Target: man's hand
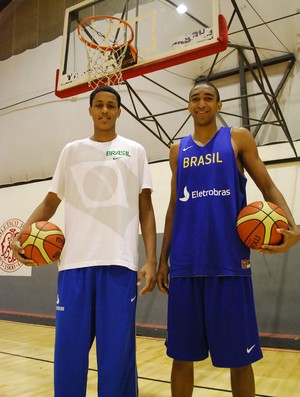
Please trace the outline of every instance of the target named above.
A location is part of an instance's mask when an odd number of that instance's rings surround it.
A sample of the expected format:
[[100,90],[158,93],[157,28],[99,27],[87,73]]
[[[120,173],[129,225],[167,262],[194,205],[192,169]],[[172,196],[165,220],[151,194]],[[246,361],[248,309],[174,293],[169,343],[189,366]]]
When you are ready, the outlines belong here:
[[11,247],[13,251],[15,258],[20,262],[27,266],[38,267],[38,264],[33,261],[29,259],[26,259],[24,255],[25,251],[22,247],[20,243],[20,234],[19,234],[12,240],[11,245]]
[[151,264],[147,262],[146,262],[144,266],[140,269],[138,276],[138,280],[137,285],[139,286],[141,283],[143,278],[145,278],[145,283],[144,287],[140,290],[139,295],[140,296],[142,296],[149,292],[153,291],[155,287],[156,283],[156,262],[155,264]]
[[168,295],[169,287],[169,267],[168,263],[162,262],[160,262],[157,275],[157,284],[159,289],[163,294]]
[[260,249],[258,250],[260,253],[267,254],[271,254],[284,253],[300,241],[300,230],[297,228],[293,230],[288,230],[281,228],[275,230],[277,231],[277,232],[283,235],[283,240],[281,244],[277,245],[262,245]]

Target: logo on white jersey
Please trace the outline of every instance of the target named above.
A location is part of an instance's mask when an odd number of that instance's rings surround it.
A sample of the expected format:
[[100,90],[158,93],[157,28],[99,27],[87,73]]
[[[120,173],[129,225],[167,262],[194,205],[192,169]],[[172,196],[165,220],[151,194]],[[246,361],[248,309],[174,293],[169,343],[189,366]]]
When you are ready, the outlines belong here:
[[108,150],[110,151],[106,151],[106,157],[112,157],[114,161],[115,160],[124,157],[131,157],[131,155],[129,151],[127,150]]

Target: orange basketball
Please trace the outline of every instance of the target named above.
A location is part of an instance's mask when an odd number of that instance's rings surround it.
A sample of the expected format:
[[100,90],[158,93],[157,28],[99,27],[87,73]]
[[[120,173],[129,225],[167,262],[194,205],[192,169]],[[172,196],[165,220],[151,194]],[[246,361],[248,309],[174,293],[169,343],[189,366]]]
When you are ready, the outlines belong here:
[[46,221],[39,221],[27,227],[21,236],[21,245],[25,251],[24,255],[27,259],[31,259],[39,265],[43,265],[52,263],[59,259],[65,241],[63,233],[58,226],[50,222]]
[[282,239],[282,235],[275,230],[278,228],[288,229],[288,223],[284,211],[279,207],[271,202],[263,201],[257,201],[249,204],[242,209],[239,214],[237,220],[237,231],[244,244],[250,248],[254,249],[258,249],[263,245],[276,245],[281,243]]

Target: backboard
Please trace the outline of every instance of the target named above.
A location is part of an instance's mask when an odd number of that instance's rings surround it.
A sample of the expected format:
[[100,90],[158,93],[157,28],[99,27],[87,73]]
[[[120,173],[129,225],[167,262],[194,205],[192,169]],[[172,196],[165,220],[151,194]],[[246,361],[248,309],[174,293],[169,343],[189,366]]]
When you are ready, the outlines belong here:
[[[89,68],[87,58],[86,47],[78,35],[78,25],[85,19],[91,16],[112,16],[126,21],[130,26],[134,34],[131,45],[136,49],[136,57],[135,62],[125,63],[122,67],[122,79],[127,80],[134,77],[177,65],[226,50],[228,43],[227,25],[224,17],[220,15],[219,0],[183,0],[187,10],[183,14],[178,7],[181,3],[177,0],[86,0],[66,9],[63,37],[61,64],[56,76],[56,95],[61,98],[73,96],[93,89],[89,79]],[[104,37],[107,33],[106,27],[100,25],[97,29],[97,35]]]

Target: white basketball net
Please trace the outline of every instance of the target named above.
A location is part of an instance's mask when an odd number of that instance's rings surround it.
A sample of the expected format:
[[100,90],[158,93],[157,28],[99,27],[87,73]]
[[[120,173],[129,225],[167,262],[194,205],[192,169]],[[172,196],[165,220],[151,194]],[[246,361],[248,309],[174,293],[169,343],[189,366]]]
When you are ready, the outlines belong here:
[[93,90],[101,85],[119,84],[123,81],[122,76],[122,63],[126,53],[128,45],[128,40],[127,36],[130,36],[130,32],[128,32],[128,26],[119,20],[108,17],[96,17],[87,19],[87,22],[79,25],[78,32],[80,40],[84,43],[86,51],[87,59],[88,84]]

